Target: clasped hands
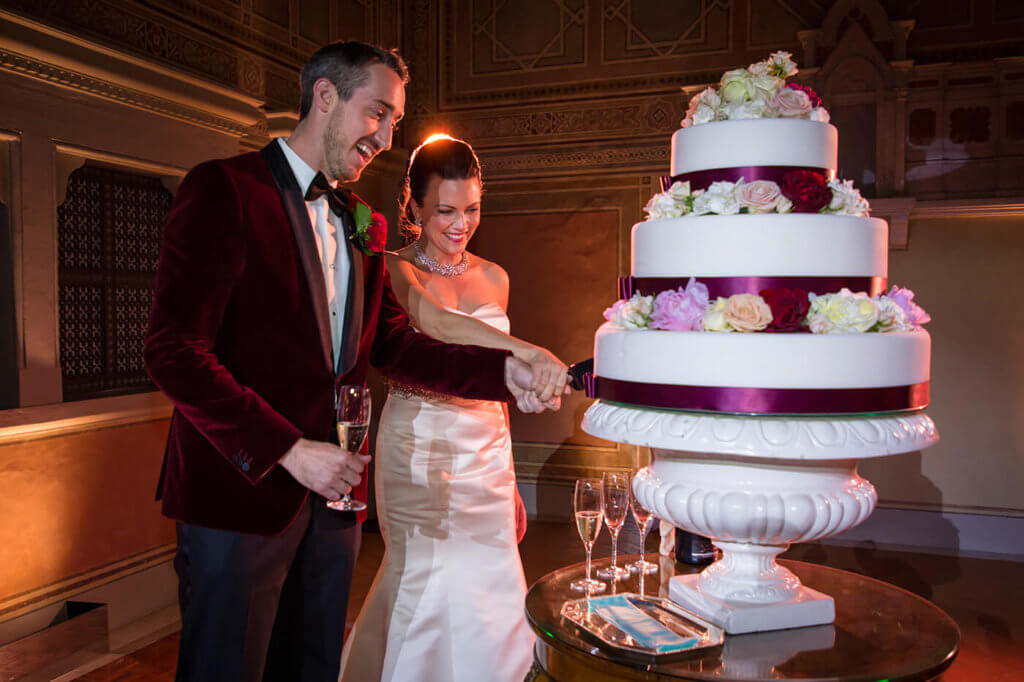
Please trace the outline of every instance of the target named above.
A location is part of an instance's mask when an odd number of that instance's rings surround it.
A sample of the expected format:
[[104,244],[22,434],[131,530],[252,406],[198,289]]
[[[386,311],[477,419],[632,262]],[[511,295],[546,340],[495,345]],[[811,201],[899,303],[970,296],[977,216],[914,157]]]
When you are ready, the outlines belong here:
[[518,409],[525,413],[540,413],[547,409],[555,411],[560,408],[562,396],[571,392],[571,388],[567,385],[569,379],[567,366],[551,353],[541,348],[536,348],[523,359],[511,356],[506,359],[505,372],[505,382],[508,389],[515,399]]

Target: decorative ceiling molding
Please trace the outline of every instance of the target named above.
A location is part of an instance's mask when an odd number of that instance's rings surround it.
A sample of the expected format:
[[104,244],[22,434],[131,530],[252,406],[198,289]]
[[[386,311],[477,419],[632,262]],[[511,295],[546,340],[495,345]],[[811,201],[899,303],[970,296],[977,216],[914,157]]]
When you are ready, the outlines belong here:
[[0,69],[94,96],[143,109],[186,122],[240,137],[250,132],[252,127],[265,119],[262,100],[149,61],[125,54],[0,9],[0,28],[5,38],[0,54]]

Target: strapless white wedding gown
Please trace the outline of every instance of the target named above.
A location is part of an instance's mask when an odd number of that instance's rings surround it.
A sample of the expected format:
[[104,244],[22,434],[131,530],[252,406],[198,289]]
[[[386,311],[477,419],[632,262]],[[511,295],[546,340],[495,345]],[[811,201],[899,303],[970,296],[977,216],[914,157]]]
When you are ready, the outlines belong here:
[[[514,477],[511,461],[511,440],[500,403],[459,399],[437,400],[391,391],[384,407],[378,433],[375,460],[377,513],[386,548],[382,564],[343,650],[339,680],[343,682],[503,682],[521,682],[531,666],[534,637],[523,615],[526,585],[515,536]],[[498,305],[488,303],[471,315],[507,333],[509,320]]]

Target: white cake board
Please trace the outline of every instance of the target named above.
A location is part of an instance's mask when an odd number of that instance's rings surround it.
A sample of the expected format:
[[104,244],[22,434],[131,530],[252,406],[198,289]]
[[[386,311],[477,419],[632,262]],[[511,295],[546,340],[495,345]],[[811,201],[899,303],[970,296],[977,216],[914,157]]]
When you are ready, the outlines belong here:
[[736,634],[793,628],[834,623],[835,617],[834,600],[829,596],[802,585],[797,597],[788,601],[770,604],[728,602],[702,593],[698,587],[699,574],[671,577],[669,596],[676,603],[722,628],[729,634]]

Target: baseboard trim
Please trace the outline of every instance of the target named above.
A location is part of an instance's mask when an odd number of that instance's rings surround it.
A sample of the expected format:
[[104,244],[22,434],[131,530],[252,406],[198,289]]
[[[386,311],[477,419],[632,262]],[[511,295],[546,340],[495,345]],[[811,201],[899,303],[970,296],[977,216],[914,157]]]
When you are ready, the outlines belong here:
[[112,632],[159,612],[177,603],[177,579],[173,569],[174,545],[166,545],[48,586],[12,596],[0,604],[0,645],[21,638],[45,628],[64,602],[69,600],[102,603],[108,606],[109,627]]
[[[823,540],[822,544],[850,546],[871,543],[879,548],[941,555],[1024,561],[1024,518],[1011,516],[911,509],[880,506],[864,523],[837,536]],[[530,520],[568,522],[572,516],[572,483],[568,481],[521,481],[517,484]]]

